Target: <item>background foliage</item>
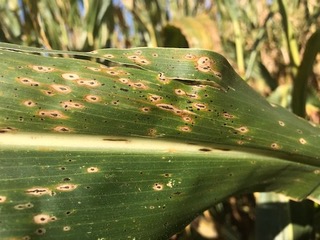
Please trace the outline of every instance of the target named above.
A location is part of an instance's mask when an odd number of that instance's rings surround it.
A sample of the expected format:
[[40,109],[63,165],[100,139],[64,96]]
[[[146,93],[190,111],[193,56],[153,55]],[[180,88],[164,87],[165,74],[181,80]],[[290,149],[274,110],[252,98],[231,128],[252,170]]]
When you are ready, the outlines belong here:
[[[142,46],[155,47],[182,47],[203,48],[216,51],[224,55],[243,78],[258,92],[272,101],[317,124],[320,124],[320,59],[318,54],[320,47],[320,6],[316,0],[282,0],[258,1],[240,0],[236,1],[226,0],[203,0],[199,1],[183,0],[172,1],[156,0],[101,1],[77,0],[64,1],[38,0],[16,0],[10,1],[0,0],[0,41],[54,49],[85,51],[107,47],[122,48]],[[222,239],[247,239],[253,236],[253,225],[256,215],[261,213],[260,203],[256,206],[256,199],[263,202],[262,194],[232,197],[226,202],[219,204],[203,214],[183,233],[172,238],[194,237],[205,238],[200,228],[206,229],[207,239],[217,234]],[[313,205],[307,201],[304,206],[309,209],[313,209]],[[285,211],[296,206],[286,205]],[[312,219],[320,218],[316,215],[308,216]]]

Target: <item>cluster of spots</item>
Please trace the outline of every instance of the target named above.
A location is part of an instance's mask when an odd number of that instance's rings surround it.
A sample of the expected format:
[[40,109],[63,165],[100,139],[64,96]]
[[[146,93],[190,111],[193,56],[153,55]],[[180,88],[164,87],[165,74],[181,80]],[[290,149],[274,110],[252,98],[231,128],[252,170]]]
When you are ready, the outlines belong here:
[[155,191],[159,191],[163,190],[163,186],[164,188],[163,184],[159,183],[155,183],[154,185],[153,183],[153,188]]
[[176,95],[181,96],[185,96],[191,98],[197,99],[199,98],[198,94],[194,93],[188,93],[181,89],[175,89],[174,91]]
[[31,86],[32,87],[36,87],[40,86],[40,83],[30,78],[25,77],[21,78],[22,77],[17,77],[17,80],[21,83],[25,85]]
[[99,87],[101,85],[100,82],[96,81],[98,80],[88,79],[81,79],[76,81],[78,85],[82,86],[91,87]]
[[160,96],[152,94],[152,95],[149,96],[149,100],[152,102],[158,102],[162,100],[163,98],[164,97]]
[[[187,110],[182,110],[170,104],[158,103],[160,104],[156,104],[157,107],[163,110],[172,112],[176,115],[177,115],[181,116],[182,120],[186,122],[190,122],[193,124],[194,124],[193,119],[188,115],[192,114],[194,114]],[[180,126],[182,127],[178,127],[178,130],[185,132],[190,132],[191,130],[192,129],[188,126]]]
[[55,69],[51,67],[36,65],[29,65],[29,67],[38,72],[45,73],[54,71]]
[[135,63],[139,65],[149,65],[151,62],[145,58],[145,57],[141,55],[142,53],[142,51],[141,50],[137,50],[134,55],[130,55],[126,57],[131,60]]
[[227,112],[223,112],[222,116],[227,119],[232,119],[235,117],[233,115]]
[[99,169],[96,167],[89,167],[88,169],[87,167],[87,172],[90,173],[94,173],[99,172]]
[[201,58],[196,59],[196,69],[202,72],[208,73],[209,72],[215,73],[214,74],[215,76],[221,79],[221,73],[216,71],[213,69],[215,61],[210,58],[206,56],[199,57]]
[[52,196],[55,194],[47,188],[38,187],[34,187],[34,188],[27,189],[25,192],[26,194],[35,196],[39,196],[48,195]]
[[170,80],[163,74],[165,73],[160,72],[157,77],[158,80],[164,84],[166,84],[170,83]]
[[174,188],[173,187],[175,183],[175,181],[171,179],[170,179],[166,185],[167,186],[170,188]]
[[67,117],[60,112],[61,111],[55,110],[42,110],[38,112],[38,115],[42,117],[46,117],[58,119],[64,119]]
[[28,202],[29,203],[15,205],[14,208],[14,209],[19,210],[29,209],[34,207],[34,205],[32,203]]
[[195,55],[189,53],[185,55],[184,58],[188,60],[194,60],[196,58]]
[[145,84],[139,81],[138,82],[134,82],[127,78],[120,78],[117,80],[121,82],[121,83],[133,88],[134,89],[139,89],[144,90],[148,89],[148,86]]
[[62,191],[72,191],[76,189],[77,187],[77,185],[73,184],[69,183],[71,184],[61,184],[56,187],[57,190]]
[[70,100],[70,101],[61,102],[61,106],[66,109],[71,109],[73,108],[80,109],[84,107],[84,105],[78,102],[74,102]]
[[33,219],[36,225],[37,224],[46,224],[50,222],[56,221],[58,219],[54,216],[51,216],[47,214],[37,214],[39,215],[35,215],[33,218]]
[[108,67],[101,65],[101,68],[103,68],[105,73],[106,73],[113,76],[129,75],[129,73],[126,73],[128,72],[122,70],[118,70],[113,67]]
[[7,197],[5,196],[0,196],[0,203],[4,203],[6,201]]

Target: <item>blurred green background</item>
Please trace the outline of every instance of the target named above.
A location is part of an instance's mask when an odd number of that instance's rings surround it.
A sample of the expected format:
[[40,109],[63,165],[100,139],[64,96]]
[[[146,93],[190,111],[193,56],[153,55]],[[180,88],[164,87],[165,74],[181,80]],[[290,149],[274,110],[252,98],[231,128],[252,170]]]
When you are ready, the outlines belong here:
[[[52,49],[87,51],[101,48],[156,47],[168,47],[201,48],[215,51],[225,56],[243,79],[257,91],[271,102],[279,104],[315,124],[320,123],[320,48],[320,4],[318,0],[215,0],[103,0],[55,0],[0,0],[0,41]],[[183,232],[172,237],[174,239],[260,239],[267,232],[272,232],[272,227],[265,229],[267,218],[279,228],[274,233],[283,233],[276,239],[289,239],[282,230],[291,223],[297,231],[292,239],[310,239],[319,238],[319,229],[313,224],[320,221],[318,207],[308,201],[296,204],[281,196],[273,194],[251,194],[233,197],[207,211],[191,223]],[[293,223],[295,218],[300,221]]]

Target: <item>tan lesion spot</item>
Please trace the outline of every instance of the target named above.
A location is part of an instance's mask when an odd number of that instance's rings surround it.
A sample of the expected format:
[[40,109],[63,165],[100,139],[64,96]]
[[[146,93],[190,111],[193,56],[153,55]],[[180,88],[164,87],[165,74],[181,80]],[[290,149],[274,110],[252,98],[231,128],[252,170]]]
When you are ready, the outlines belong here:
[[6,202],[7,198],[6,196],[0,195],[0,203],[2,203]]
[[34,187],[34,188],[27,189],[25,192],[26,194],[36,196],[51,195],[51,196],[53,195],[52,191],[51,191],[47,188],[38,187]]
[[158,191],[159,191],[163,190],[164,186],[164,185],[160,183],[156,183],[154,184],[153,185],[153,190]]
[[17,80],[21,83],[25,85],[32,86],[32,87],[36,87],[40,86],[40,83],[30,78],[24,77],[18,77]]
[[94,173],[99,172],[99,169],[96,167],[89,167],[88,169],[87,167],[87,172],[90,173]]
[[300,137],[299,142],[304,145],[305,144],[308,142],[303,138],[301,138]]
[[118,79],[121,83],[126,84],[130,84],[131,82],[129,79],[125,78],[120,78]]
[[242,126],[240,127],[235,129],[241,133],[245,133],[249,132],[249,131],[248,127],[244,126]]
[[99,96],[95,95],[87,95],[86,94],[85,99],[87,102],[96,103],[101,101],[101,98]]
[[73,184],[60,184],[62,185],[58,185],[56,188],[57,190],[62,191],[72,191],[76,189],[77,187],[77,185]]
[[52,90],[41,90],[41,93],[42,91],[45,95],[50,96],[50,97],[55,95],[54,91]]
[[38,72],[44,73],[49,72],[51,72],[55,70],[54,68],[45,66],[37,65],[30,65],[30,67],[34,70]]
[[152,95],[149,96],[149,100],[152,102],[157,102],[163,99],[163,97],[161,96],[152,94]]
[[183,57],[188,60],[192,60],[196,58],[195,55],[194,55],[190,53],[187,54]]
[[75,108],[76,109],[80,109],[84,108],[84,105],[78,102],[68,101],[64,101],[66,102],[61,102],[61,104],[60,105],[66,109],[71,109]]
[[18,204],[14,206],[14,209],[19,210],[29,209],[34,207],[34,205],[32,203],[28,202],[29,203],[22,204]]
[[47,117],[57,119],[63,119],[67,118],[66,116],[59,111],[57,110],[42,110],[38,112],[38,115],[42,117]]
[[114,76],[120,75],[120,72],[115,70],[109,70],[105,72],[108,74]]
[[186,94],[185,91],[184,91],[181,89],[176,89],[174,90],[176,95],[178,95],[182,96]]
[[54,84],[50,85],[51,88],[60,93],[67,94],[71,92],[72,91],[70,87],[65,85],[57,84]]
[[151,108],[149,107],[143,107],[141,108],[140,108],[142,112],[150,112],[151,110]]
[[152,137],[156,137],[157,135],[157,130],[154,128],[150,128],[149,130],[148,128],[148,133],[147,134]]
[[37,103],[31,100],[26,100],[22,103],[26,106],[29,107],[34,107],[38,104]]
[[139,58],[141,59],[137,59],[135,62],[138,64],[143,65],[148,65],[152,63],[148,60],[144,58]]
[[76,80],[80,79],[79,75],[75,73],[65,73],[61,75],[63,79],[68,80]]
[[69,226],[64,226],[63,229],[63,231],[70,231],[71,229],[71,227]]
[[81,80],[77,80],[77,83],[82,86],[92,87],[96,87],[100,86],[100,82],[96,81],[98,80],[88,79],[79,79]]
[[193,130],[188,126],[181,126],[177,128],[179,129],[177,130],[184,132],[190,132]]
[[199,57],[196,63],[196,67],[199,71],[207,73],[208,72],[212,72],[216,77],[220,78],[222,77],[221,73],[215,70],[214,71],[214,67],[215,61],[210,58],[206,56]]
[[194,103],[193,106],[198,110],[205,110],[207,108],[206,104],[200,103]]
[[0,128],[0,135],[2,133],[6,133],[18,131],[17,130],[16,128],[8,127],[2,127],[4,128]]
[[285,126],[285,123],[284,122],[279,120],[278,122],[280,126]]
[[281,146],[280,145],[276,143],[273,143],[270,145],[272,149],[277,150],[281,148]]
[[114,56],[113,54],[112,54],[105,54],[102,56],[110,59],[115,57]]
[[168,84],[170,81],[165,75],[165,74],[161,72],[157,75],[157,79],[164,84]]
[[130,55],[126,57],[131,60],[135,63],[141,65],[149,65],[151,62],[143,56],[140,55],[142,54],[137,54],[133,55]]
[[72,129],[69,128],[64,126],[57,126],[53,128],[53,131],[57,132],[64,133],[72,132]]
[[189,116],[182,116],[183,121],[188,122],[192,122],[193,119]]
[[42,213],[42,214],[35,215],[33,218],[35,224],[46,224],[50,222],[56,221],[58,219],[54,216],[51,216],[47,214]]
[[223,112],[222,116],[227,119],[231,119],[235,117],[231,114],[227,112]]
[[141,89],[145,90],[149,88],[143,83],[141,82],[136,82],[132,84],[132,87],[135,88]]

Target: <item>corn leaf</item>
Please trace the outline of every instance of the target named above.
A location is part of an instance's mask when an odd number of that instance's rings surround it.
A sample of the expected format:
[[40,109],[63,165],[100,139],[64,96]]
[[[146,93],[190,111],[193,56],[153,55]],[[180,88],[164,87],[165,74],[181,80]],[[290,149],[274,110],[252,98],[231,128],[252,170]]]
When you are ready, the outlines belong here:
[[2,72],[0,78],[0,214],[0,235],[4,239],[165,239],[180,230],[200,212],[228,196],[242,192],[263,191],[274,191],[283,193],[298,200],[308,198],[319,201],[319,156],[317,152],[320,135],[319,129],[282,108],[270,104],[254,91],[237,75],[229,64],[221,55],[208,51],[193,49],[140,48],[123,50],[117,49],[103,49],[88,53],[44,50],[1,43],[0,52]]

